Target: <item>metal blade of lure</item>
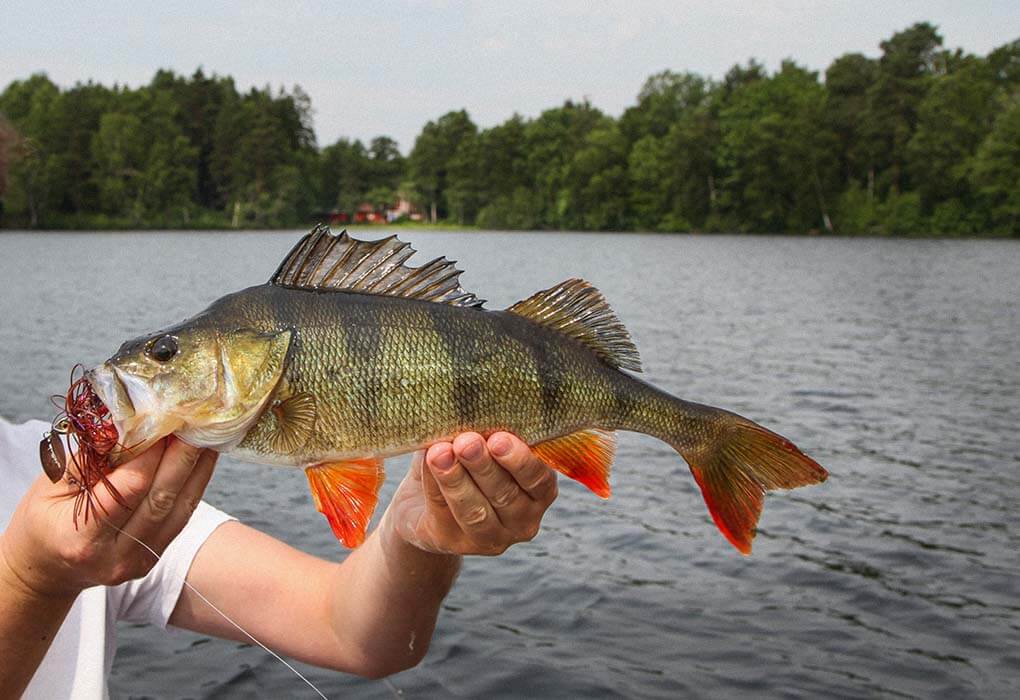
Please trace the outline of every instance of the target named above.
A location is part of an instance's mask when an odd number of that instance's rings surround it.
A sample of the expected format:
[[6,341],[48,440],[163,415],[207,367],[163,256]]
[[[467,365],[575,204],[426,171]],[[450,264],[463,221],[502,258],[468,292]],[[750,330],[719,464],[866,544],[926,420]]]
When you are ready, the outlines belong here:
[[44,434],[39,446],[40,461],[43,469],[49,479],[55,484],[62,479],[66,469],[66,453],[62,441],[56,431],[49,431]]

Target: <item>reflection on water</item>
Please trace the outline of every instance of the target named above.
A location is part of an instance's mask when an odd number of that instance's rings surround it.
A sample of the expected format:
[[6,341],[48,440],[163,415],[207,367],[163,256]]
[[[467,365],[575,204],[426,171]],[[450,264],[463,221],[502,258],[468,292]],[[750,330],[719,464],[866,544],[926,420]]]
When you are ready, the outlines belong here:
[[[460,260],[465,287],[501,307],[570,276],[583,276],[601,288],[636,338],[649,380],[681,396],[737,410],[787,435],[828,468],[833,477],[823,486],[768,497],[753,558],[741,558],[716,532],[686,467],[667,446],[643,436],[622,435],[610,502],[603,502],[567,483],[539,538],[498,558],[469,561],[447,602],[429,656],[420,667],[392,679],[407,697],[681,697],[685,696],[1014,697],[1020,692],[1020,570],[1016,505],[1020,491],[1020,439],[1017,435],[1020,319],[1020,247],[1009,241],[909,241],[643,235],[452,233],[408,232],[423,258],[445,254]],[[0,274],[7,283],[0,337],[0,413],[13,419],[50,416],[47,396],[64,388],[71,364],[103,360],[124,339],[186,317],[225,292],[264,281],[299,234],[0,234]],[[283,667],[256,648],[189,635],[124,628],[112,690],[123,697],[300,697],[305,689]],[[207,499],[253,525],[320,556],[342,557],[323,519],[313,509],[300,473],[222,459]],[[386,685],[310,668],[312,680],[332,697],[390,698]],[[391,459],[384,504],[408,461]]]

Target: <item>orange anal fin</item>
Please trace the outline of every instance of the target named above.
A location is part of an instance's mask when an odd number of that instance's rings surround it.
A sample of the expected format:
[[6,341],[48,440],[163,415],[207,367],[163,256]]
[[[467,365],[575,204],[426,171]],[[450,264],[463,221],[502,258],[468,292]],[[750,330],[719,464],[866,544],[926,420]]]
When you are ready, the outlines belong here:
[[589,429],[580,431],[534,445],[531,450],[547,465],[584,485],[601,498],[608,499],[611,494],[609,479],[610,470],[615,452],[615,433],[596,429]]
[[330,463],[326,462],[309,466],[305,470],[317,510],[326,517],[336,537],[347,547],[355,548],[364,541],[367,528],[378,500],[378,492],[384,480],[383,460],[375,458],[366,458],[357,460]]

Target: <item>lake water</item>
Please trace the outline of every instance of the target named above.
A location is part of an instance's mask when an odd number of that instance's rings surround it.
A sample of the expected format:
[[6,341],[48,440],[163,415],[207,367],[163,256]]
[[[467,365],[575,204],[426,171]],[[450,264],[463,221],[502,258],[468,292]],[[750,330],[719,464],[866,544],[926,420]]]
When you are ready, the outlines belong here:
[[[981,698],[1020,697],[1020,244],[1013,241],[952,241],[713,236],[404,231],[421,252],[415,261],[444,254],[461,262],[464,286],[499,308],[572,275],[587,278],[603,291],[635,338],[650,381],[682,397],[735,410],[786,435],[831,471],[826,484],[768,496],[753,557],[743,558],[715,530],[687,467],[669,447],[645,436],[622,434],[614,474],[614,497],[606,503],[566,480],[537,540],[494,559],[471,559],[445,604],[431,650],[421,666],[391,679],[404,698],[813,697]],[[13,420],[52,416],[48,395],[64,392],[72,363],[94,364],[111,354],[123,340],[187,317],[226,292],[265,281],[301,232],[230,233],[1,234],[0,413]],[[165,698],[313,697],[283,666],[255,647],[146,628],[124,628],[111,685],[115,696]],[[223,459],[206,499],[251,525],[322,557],[343,557],[323,518],[312,507],[303,474]],[[309,668],[310,678],[330,697],[391,698],[393,687]],[[386,504],[408,460],[389,461]]]

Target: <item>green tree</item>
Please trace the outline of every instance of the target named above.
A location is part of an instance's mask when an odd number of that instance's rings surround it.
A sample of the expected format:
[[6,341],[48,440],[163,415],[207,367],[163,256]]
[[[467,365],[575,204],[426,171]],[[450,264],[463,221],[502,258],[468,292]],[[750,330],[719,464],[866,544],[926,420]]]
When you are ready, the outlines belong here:
[[450,165],[450,197],[454,211],[461,211],[467,224],[475,220],[491,228],[530,228],[536,225],[530,197],[531,178],[527,168],[526,135],[526,121],[516,114],[505,122],[462,142]]
[[323,150],[319,159],[320,181],[321,193],[318,199],[318,206],[327,210],[337,207],[341,210],[351,212],[358,204],[369,186],[369,164],[367,152],[363,144],[358,140],[341,139]]
[[[655,230],[659,227],[671,205],[673,165],[668,155],[663,139],[651,134],[647,134],[634,142],[627,156],[627,174],[629,182],[629,199],[628,206],[631,224],[641,230]],[[685,221],[679,228],[688,228]]]
[[68,159],[62,149],[60,125],[64,120],[64,104],[59,89],[43,74],[36,74],[26,80],[12,82],[0,97],[0,109],[18,129],[23,137],[21,157],[11,166],[9,191],[7,195],[8,213],[23,218],[29,226],[35,227],[46,223],[48,215],[60,212],[71,178],[68,166]]
[[480,173],[485,191],[490,193],[510,195],[519,188],[530,186],[531,178],[527,168],[526,135],[526,122],[520,115],[516,114],[503,123],[481,133],[478,140],[478,155],[484,165]]
[[[227,193],[235,224],[239,225],[243,219],[261,226],[278,222],[281,215],[295,216],[299,210],[309,211],[315,206],[316,192],[314,178],[307,171],[315,166],[315,145],[310,126],[309,107],[305,96],[297,88],[292,95],[282,91],[274,98],[269,88],[254,90],[240,97],[230,96],[220,111],[212,154],[211,169],[221,191]],[[284,183],[288,186],[285,191],[273,192]]]
[[371,140],[368,149],[369,160],[368,183],[368,188],[383,187],[393,190],[399,185],[406,168],[405,160],[399,151],[396,141],[388,136],[377,136]]
[[839,139],[839,158],[844,184],[865,183],[870,194],[874,193],[875,163],[877,154],[865,135],[864,128],[870,109],[870,93],[875,82],[879,63],[858,53],[852,53],[837,58],[826,71],[825,82],[827,97],[825,110],[827,126]]
[[474,137],[477,133],[477,128],[465,110],[448,112],[436,121],[429,121],[417,138],[408,160],[409,175],[414,182],[417,190],[422,192],[428,202],[431,221],[447,216],[450,211],[446,196],[448,184],[447,179],[450,162],[463,141]]
[[989,232],[1020,236],[1020,161],[1020,95],[1014,94],[1005,100],[991,131],[979,147],[969,166],[970,182],[975,192]]
[[934,75],[942,70],[941,54],[942,38],[933,25],[923,22],[895,34],[888,40],[881,42],[882,55],[879,60],[877,74],[868,94],[869,110],[863,126],[863,137],[868,143],[868,149],[875,159],[879,177],[877,185],[883,194],[890,188],[897,193],[910,187],[906,177],[907,149],[917,124],[919,106],[923,100]]
[[143,202],[147,213],[153,218],[171,222],[187,222],[194,202],[198,195],[197,191],[200,147],[192,144],[184,134],[177,120],[178,109],[171,92],[163,90],[155,92],[146,131],[150,139],[143,178],[144,186]]
[[222,110],[237,97],[232,79],[207,76],[200,67],[188,80],[169,71],[158,71],[149,87],[156,90],[170,92],[177,107],[175,119],[190,145],[196,149],[195,176],[195,204],[201,208],[220,209],[227,205],[227,192],[221,189],[221,183],[215,176],[213,170],[213,156],[216,145],[217,126]]
[[620,121],[620,128],[630,144],[649,134],[661,139],[682,116],[701,105],[709,94],[711,84],[702,77],[691,73],[678,73],[668,70],[654,75],[647,79],[638,95],[638,104],[624,111]]
[[988,63],[969,56],[963,65],[947,75],[939,76],[933,80],[929,90],[919,106],[917,128],[907,147],[907,166],[911,181],[921,197],[922,206],[930,212],[938,202],[954,199],[968,202],[967,173],[968,160],[991,129],[997,108],[995,97],[997,88]]
[[665,153],[671,166],[666,182],[668,186],[668,200],[664,218],[659,223],[659,229],[676,231],[689,228],[714,230],[719,228],[717,182],[719,178],[719,152],[721,139],[718,92],[713,92],[711,99],[684,114],[671,128],[665,139]]
[[104,212],[111,214],[127,214],[135,221],[141,221],[144,209],[142,198],[145,186],[145,174],[147,163],[147,134],[139,117],[135,115],[112,112],[102,116],[99,128],[92,141],[93,165],[93,178],[99,194],[99,202]]
[[474,221],[484,198],[488,195],[482,182],[485,165],[480,149],[480,136],[476,133],[467,133],[458,143],[454,152],[447,162],[445,196],[447,213],[447,217],[460,224],[469,224]]
[[20,155],[22,140],[21,136],[10,122],[0,115],[0,224],[2,224],[5,210],[5,197],[9,183],[9,172],[13,161]]
[[599,124],[603,123],[604,115],[587,101],[576,103],[568,100],[563,106],[545,111],[536,119],[527,124],[525,135],[526,166],[534,194],[531,204],[535,207],[534,216],[541,226],[552,228],[566,227],[575,223],[576,214],[570,210],[571,191],[568,181],[568,169],[574,158],[574,154],[585,145],[588,133]]
[[[664,71],[648,79],[638,96],[638,104],[626,110],[620,120],[620,127],[631,145],[627,159],[629,223],[643,229],[679,230],[704,225],[714,202],[715,176],[713,162],[718,141],[718,103],[719,87],[697,75]],[[753,80],[757,69],[752,65],[747,74],[738,69],[730,78],[735,81]]]
[[608,117],[602,117],[594,127],[586,133],[582,143],[566,166],[564,177],[565,210],[560,214],[561,225],[588,230],[621,230],[626,228],[627,196],[627,143],[616,121]]
[[386,186],[377,186],[365,193],[364,200],[370,204],[377,210],[383,210],[391,206],[395,202],[396,194],[394,189]]
[[720,115],[721,140],[720,159],[725,175],[723,195],[728,212],[745,230],[766,231],[806,231],[811,229],[830,228],[828,210],[836,188],[835,137],[824,127],[825,92],[815,74],[786,61],[779,72],[769,79],[752,81],[735,90]]

